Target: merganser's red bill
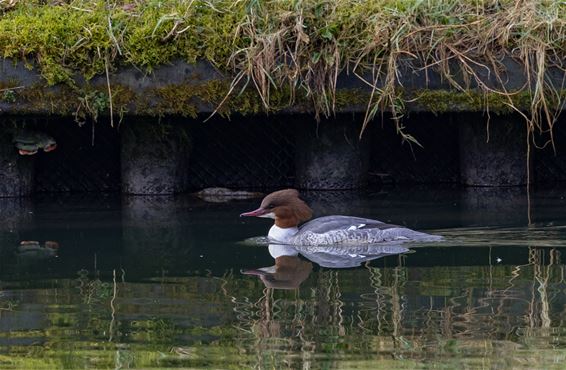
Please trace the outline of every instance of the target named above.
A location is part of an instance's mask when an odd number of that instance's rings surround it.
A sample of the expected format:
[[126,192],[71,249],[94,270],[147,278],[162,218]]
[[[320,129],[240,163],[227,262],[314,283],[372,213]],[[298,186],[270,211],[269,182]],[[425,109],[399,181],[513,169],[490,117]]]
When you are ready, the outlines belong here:
[[240,217],[258,217],[266,214],[270,212],[262,208],[259,208],[253,211],[247,212],[240,214]]
[[266,272],[259,269],[252,269],[250,270],[241,270],[240,272],[245,275],[262,276],[268,275],[267,274]]

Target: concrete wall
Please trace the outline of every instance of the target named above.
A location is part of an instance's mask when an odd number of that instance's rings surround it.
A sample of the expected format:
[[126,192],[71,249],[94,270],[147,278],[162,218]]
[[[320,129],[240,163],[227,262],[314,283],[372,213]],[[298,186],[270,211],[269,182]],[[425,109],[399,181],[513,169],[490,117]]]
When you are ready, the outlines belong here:
[[[122,69],[110,75],[110,85],[113,89],[114,115],[126,110],[127,114],[160,116],[167,114],[209,113],[215,111],[224,96],[213,96],[219,85],[215,85],[215,91],[205,91],[209,83],[213,82],[229,86],[233,78],[230,74],[222,73],[206,62],[188,64],[182,61],[177,61],[171,64],[158,67],[150,74],[131,67]],[[83,114],[90,109],[98,110],[94,114],[109,115],[107,76],[97,76],[88,82],[76,75],[74,88],[62,85],[48,87],[35,69],[30,69],[23,63],[0,58],[0,84],[2,91],[0,98],[0,112],[7,114],[57,114],[71,116],[76,113]],[[459,72],[459,66],[454,62],[452,68],[454,82],[467,88],[465,92],[455,89],[432,68],[409,67],[412,61],[399,61],[398,88],[408,96],[426,91],[451,92],[442,99],[455,98],[448,102],[439,102],[428,99],[408,99],[405,103],[406,111],[435,111],[439,109],[446,111],[483,111],[485,106],[462,98],[479,91],[477,82],[464,80]],[[342,100],[347,100],[335,106],[337,112],[365,112],[371,90],[366,81],[373,81],[371,75],[365,75],[363,80],[352,75],[344,73],[339,76],[337,83],[338,91],[344,93]],[[501,80],[507,92],[525,87],[527,77],[521,64],[512,59],[508,58],[501,62],[500,81],[488,66],[477,66],[475,73],[485,86],[492,89],[501,89]],[[558,90],[564,89],[563,82],[566,73],[556,68],[548,68],[544,81]],[[313,112],[312,102],[308,99],[285,107],[283,111],[295,113]],[[230,110],[250,112],[261,108],[261,101],[256,97],[251,103],[255,108],[232,106]],[[90,100],[89,108],[80,105],[85,99]],[[379,80],[375,83],[378,88],[383,86],[384,80]],[[239,92],[242,86],[238,86],[235,90]],[[107,100],[102,102],[96,99]]]
[[[371,123],[361,143],[358,138],[361,123],[361,115],[341,114],[330,120],[315,121],[311,114],[243,117],[235,116],[229,121],[219,116],[203,124],[204,116],[194,119],[178,117],[163,118],[159,123],[150,118],[125,116],[119,129],[111,128],[108,120],[101,119],[95,126],[94,147],[92,143],[92,126],[89,122],[81,127],[70,119],[58,117],[25,120],[27,127],[41,130],[53,136],[58,142],[58,150],[29,157],[19,156],[8,134],[4,139],[0,161],[7,164],[0,171],[3,180],[1,196],[20,196],[40,192],[119,192],[141,194],[167,194],[193,191],[207,187],[253,188],[268,189],[287,187],[334,190],[370,187],[375,189],[388,184],[449,184],[475,186],[520,186],[526,183],[526,139],[519,135],[526,126],[519,116],[492,116],[488,126],[487,117],[480,114],[444,114],[414,113],[402,120],[406,131],[416,137],[421,145],[403,143],[388,115]],[[531,149],[531,180],[536,183],[551,184],[566,181],[566,124],[563,116],[555,125],[556,156],[550,146],[543,149]],[[143,130],[146,135],[141,142],[124,138],[129,134],[128,127],[141,124],[154,126],[155,131]],[[4,126],[13,124],[16,120],[3,121]],[[508,132],[510,126],[519,133]],[[491,136],[487,142],[488,127]]]
[[[563,118],[555,124],[556,154],[548,144],[541,150],[532,150],[526,160],[526,126],[519,114],[490,115],[489,132],[483,103],[471,102],[464,97],[478,92],[478,83],[470,82],[465,93],[456,91],[432,69],[416,71],[401,64],[398,83],[406,95],[422,92],[440,94],[406,102],[406,114],[401,124],[422,146],[401,141],[386,107],[384,112],[379,112],[364,134],[362,142],[357,139],[371,88],[359,78],[344,73],[338,78],[337,87],[342,99],[337,105],[335,115],[316,122],[312,105],[307,99],[268,115],[263,114],[260,101],[253,93],[242,100],[224,104],[220,113],[232,112],[230,118],[218,114],[203,124],[224,97],[221,89],[213,94],[211,88],[228,87],[233,76],[221,73],[207,63],[188,64],[181,61],[158,68],[150,75],[134,68],[121,69],[110,75],[110,84],[113,89],[113,120],[110,120],[106,76],[98,76],[89,81],[76,77],[76,86],[47,86],[36,70],[27,68],[23,63],[0,59],[0,113],[11,116],[21,124],[34,115],[32,126],[55,137],[59,144],[57,151],[28,158],[17,157],[11,145],[10,128],[7,118],[0,124],[1,144],[0,196],[20,196],[38,192],[118,191],[140,194],[166,194],[213,186],[274,188],[291,186],[315,189],[333,189],[360,188],[388,183],[450,183],[474,186],[515,186],[527,183],[527,167],[531,168],[531,181],[553,183],[565,180]],[[512,91],[523,87],[528,78],[520,64],[510,58],[502,61],[505,71],[501,77],[506,89]],[[500,82],[488,68],[478,66],[476,73],[486,87],[497,88]],[[561,90],[565,71],[550,68],[547,72],[546,81]],[[132,134],[136,123],[145,124],[144,135]],[[455,82],[464,84],[458,71],[458,65],[453,65]],[[534,139],[543,145],[549,136],[544,133]]]

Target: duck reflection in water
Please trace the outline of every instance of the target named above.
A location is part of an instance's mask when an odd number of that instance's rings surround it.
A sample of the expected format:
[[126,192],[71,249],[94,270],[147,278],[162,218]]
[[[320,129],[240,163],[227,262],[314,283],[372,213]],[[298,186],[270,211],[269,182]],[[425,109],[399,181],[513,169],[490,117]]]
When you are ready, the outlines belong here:
[[392,255],[407,253],[410,249],[396,244],[386,245],[339,246],[333,247],[326,246],[316,247],[304,247],[274,244],[269,244],[268,249],[270,254],[275,260],[275,265],[267,267],[240,271],[246,275],[253,275],[258,276],[267,288],[282,289],[297,289],[303,281],[307,279],[313,268],[312,263],[299,258],[299,254],[322,267],[331,268],[347,268],[358,267],[364,262]]
[[269,246],[269,251],[271,255],[275,260],[275,265],[271,266],[248,270],[243,270],[242,273],[246,275],[257,275],[267,288],[282,289],[297,289],[303,281],[307,279],[311,272],[313,267],[311,263],[298,257],[298,252],[294,247],[273,244]]

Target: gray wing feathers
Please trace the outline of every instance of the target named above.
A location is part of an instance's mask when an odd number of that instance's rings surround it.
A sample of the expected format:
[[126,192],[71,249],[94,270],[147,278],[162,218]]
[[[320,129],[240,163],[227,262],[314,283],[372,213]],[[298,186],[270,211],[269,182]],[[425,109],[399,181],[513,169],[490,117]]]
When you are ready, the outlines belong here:
[[299,228],[303,232],[308,232],[308,231],[321,234],[336,230],[347,229],[353,226],[358,226],[363,224],[367,226],[372,225],[378,226],[381,225],[385,225],[383,222],[375,220],[357,217],[343,216],[327,216],[323,217],[317,218],[304,224]]
[[396,225],[386,224],[380,221],[362,218],[345,216],[329,216],[316,219],[307,223],[301,227],[299,232],[293,239],[292,244],[307,246],[344,244],[345,245],[368,244],[388,242],[421,241],[436,241],[441,239],[441,237],[420,232]]

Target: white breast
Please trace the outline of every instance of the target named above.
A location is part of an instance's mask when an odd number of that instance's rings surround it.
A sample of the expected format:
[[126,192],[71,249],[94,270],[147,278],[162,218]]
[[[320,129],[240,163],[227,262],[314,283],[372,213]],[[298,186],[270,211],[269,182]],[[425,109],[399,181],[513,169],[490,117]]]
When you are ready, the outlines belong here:
[[288,242],[298,231],[297,227],[286,228],[282,228],[275,225],[273,225],[270,229],[268,235],[268,236],[271,240],[279,242],[284,243]]

